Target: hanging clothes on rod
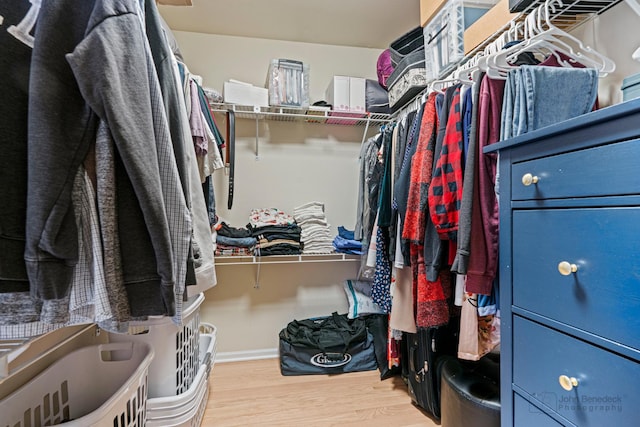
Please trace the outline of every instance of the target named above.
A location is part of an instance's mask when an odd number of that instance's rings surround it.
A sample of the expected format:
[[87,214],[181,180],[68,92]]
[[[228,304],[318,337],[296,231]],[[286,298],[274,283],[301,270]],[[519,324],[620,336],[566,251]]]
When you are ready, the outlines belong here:
[[495,53],[489,60],[489,75],[496,78],[505,76],[505,72],[513,67],[509,64],[514,61],[516,56],[524,52],[540,52],[546,57],[555,56],[559,62],[558,66],[569,67],[575,67],[574,63],[579,63],[581,67],[593,68],[597,70],[600,77],[604,77],[615,70],[615,63],[610,59],[589,46],[585,45],[582,41],[556,26],[550,17],[557,9],[563,7],[563,2],[559,0],[548,0],[538,7],[527,16],[524,22],[524,40],[520,43]]
[[[0,14],[3,18],[3,25],[0,29],[0,43],[3,47],[0,51],[0,89],[3,95],[0,101],[0,113],[3,118],[0,127],[0,148],[3,154],[0,158],[0,200],[2,200],[2,214],[0,218],[0,303],[2,307],[0,314],[0,338],[28,337],[48,332],[61,326],[65,319],[58,323],[46,323],[40,322],[44,302],[31,299],[29,281],[24,261],[27,195],[27,165],[28,93],[23,89],[29,87],[29,80],[33,42],[32,32],[40,7],[40,2],[23,1],[0,1]],[[7,31],[12,25],[16,31]],[[16,69],[21,69],[20,74],[12,71]]]
[[[174,72],[173,76],[176,82],[178,98],[177,105],[183,135],[182,139],[188,167],[188,181],[190,189],[191,201],[190,207],[193,220],[193,232],[191,250],[188,262],[193,262],[194,278],[187,274],[186,285],[186,295],[190,297],[204,291],[217,284],[214,257],[214,249],[211,243],[211,226],[214,221],[211,217],[209,206],[213,203],[213,195],[208,193],[208,188],[203,187],[201,181],[200,164],[197,159],[193,143],[193,135],[190,128],[186,105],[186,99],[183,90],[184,85],[180,77],[184,74],[184,66],[181,73],[177,59],[171,51],[171,61]],[[212,212],[215,216],[215,208]]]
[[17,39],[28,48],[21,57],[31,79],[26,85],[9,78],[7,92],[20,87],[23,104],[30,109],[10,107],[25,125],[20,138],[0,142],[29,147],[15,159],[17,165],[26,165],[25,174],[11,170],[15,181],[24,182],[24,214],[14,218],[24,221],[24,257],[16,263],[26,275],[12,275],[11,282],[0,281],[0,301],[9,303],[7,318],[0,318],[0,338],[11,338],[38,335],[69,324],[94,322],[111,331],[126,332],[129,321],[160,315],[171,316],[176,324],[182,324],[182,303],[191,289],[205,290],[216,284],[211,236],[191,138],[175,60],[165,36],[155,2],[147,1],[145,7],[139,1],[92,0],[78,8],[65,2],[43,1],[24,8],[22,4],[1,13],[17,21],[27,11],[37,18],[38,33],[30,39]]
[[[513,93],[509,78],[492,78],[489,72],[493,57],[511,51],[508,75],[516,72],[525,74],[532,88],[523,97],[533,100],[546,97],[550,99],[571,97],[590,107],[554,115],[558,121],[590,111],[598,85],[591,85],[601,73],[593,68],[576,68],[577,61],[569,60],[559,51],[518,49],[533,23],[515,22],[502,34],[442,79],[432,81],[424,92],[394,114],[397,136],[392,139],[392,164],[394,183],[392,187],[391,222],[376,222],[377,227],[369,236],[370,257],[378,273],[372,287],[385,290],[382,272],[392,269],[390,288],[394,295],[390,302],[390,326],[398,331],[413,332],[418,328],[444,324],[464,307],[464,328],[475,328],[462,334],[460,357],[476,360],[499,344],[500,324],[494,283],[497,269],[498,220],[496,159],[483,153],[483,148],[499,141],[506,123],[504,117],[511,109]],[[550,87],[566,78],[580,83],[580,75],[592,76],[588,83],[551,96]],[[525,103],[527,118],[533,126],[523,131],[530,131],[548,124],[544,116],[537,113],[535,105]],[[405,190],[402,184],[408,176],[405,164],[410,164],[432,174],[427,181],[410,174],[412,186]],[[433,104],[436,118],[430,121],[415,120],[429,108]],[[382,196],[377,216],[387,218],[388,198]],[[389,308],[383,292],[379,292],[379,304]],[[435,120],[436,130],[429,132]],[[412,140],[417,131],[418,141]],[[430,162],[427,169],[425,158]]]

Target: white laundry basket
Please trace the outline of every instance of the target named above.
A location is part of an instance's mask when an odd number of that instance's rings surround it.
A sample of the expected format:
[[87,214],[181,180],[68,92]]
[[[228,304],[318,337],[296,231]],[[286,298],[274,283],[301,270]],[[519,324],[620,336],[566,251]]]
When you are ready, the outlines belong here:
[[144,427],[146,423],[147,375],[153,356],[153,349],[147,343],[129,343],[104,344],[84,347],[69,354],[54,363],[13,393],[0,401],[1,426],[24,427],[64,424],[71,427]]
[[157,398],[151,398],[147,400],[147,427],[196,427],[200,426],[207,404],[209,389],[209,377],[211,366],[207,361],[212,362],[215,356],[215,328],[211,325],[206,329],[214,334],[200,334],[200,356],[201,364],[197,374],[188,390],[180,395]]
[[205,322],[201,322],[200,327],[200,359],[202,363],[206,365],[209,374],[214,365],[217,349],[217,329],[214,325]]
[[183,312],[183,326],[177,326],[170,317],[163,317],[151,319],[143,322],[130,322],[130,330],[142,329],[143,333],[135,334],[125,334],[109,333],[109,342],[144,342],[150,344],[156,354],[149,370],[149,398],[176,396],[188,390],[192,383],[200,367],[199,340],[199,310],[205,296],[201,293],[185,302]]

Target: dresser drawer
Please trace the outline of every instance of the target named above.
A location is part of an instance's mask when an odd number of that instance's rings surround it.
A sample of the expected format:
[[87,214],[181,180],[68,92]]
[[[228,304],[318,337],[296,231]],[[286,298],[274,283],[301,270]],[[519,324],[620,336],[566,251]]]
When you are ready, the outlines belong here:
[[[638,163],[640,156],[640,140],[632,140],[606,146],[602,146],[513,164],[512,171],[511,196],[513,200],[547,199],[556,198],[623,195],[640,194],[640,184],[637,177]],[[523,184],[523,177],[527,174],[537,177],[538,181],[527,186]]]
[[[640,350],[640,207],[622,208],[557,209],[537,210],[513,210],[513,262],[513,305],[517,306]],[[559,265],[563,260],[577,266],[577,272],[564,276],[559,271]]]
[[[640,402],[638,395],[640,380],[640,365],[637,363],[520,317],[514,315],[513,330],[513,382],[531,395],[541,397],[541,403],[568,420],[581,427],[623,426],[638,427],[638,409]],[[559,379],[563,375],[577,380],[577,385],[568,391],[561,387]]]
[[[562,424],[559,423],[522,397],[515,393],[514,394],[514,421],[513,425],[517,427],[562,427]],[[550,393],[542,397],[548,397],[551,401],[551,405],[554,406],[555,401],[557,398],[555,394]]]

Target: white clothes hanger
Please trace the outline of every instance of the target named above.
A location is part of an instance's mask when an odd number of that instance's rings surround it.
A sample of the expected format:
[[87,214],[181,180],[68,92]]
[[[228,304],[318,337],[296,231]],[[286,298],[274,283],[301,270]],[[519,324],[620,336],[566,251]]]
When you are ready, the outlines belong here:
[[473,84],[478,78],[480,72],[478,68],[478,61],[481,56],[484,55],[484,51],[479,51],[472,57],[466,62],[458,68],[454,74],[459,81],[464,84]]
[[592,62],[599,63],[601,67],[596,67],[599,71],[600,76],[604,76],[614,71],[616,67],[615,62],[589,46],[585,45],[581,40],[560,29],[553,24],[549,14],[550,10],[556,11],[556,6],[561,7],[563,6],[562,0],[546,0],[545,5],[545,23],[549,30],[546,30],[558,37],[569,39],[571,41],[575,42],[578,48],[576,54],[576,60],[586,65],[585,62]]
[[562,60],[560,53],[574,61],[579,62],[585,66],[597,69],[601,77],[615,70],[615,62],[585,44],[580,40],[554,25],[551,18],[551,12],[555,13],[563,5],[562,0],[547,0],[544,4],[535,9],[525,20],[525,33],[527,37],[523,43],[501,52],[489,59],[489,66],[495,76],[503,75],[511,68],[510,63],[522,52],[529,51],[552,52],[557,58],[562,66],[572,66],[567,62]]
[[452,73],[442,79],[438,80],[434,80],[430,82],[427,90],[427,93],[437,92],[443,94],[447,88],[455,84],[460,83],[460,80]]
[[[513,68],[514,66],[507,62],[500,64],[496,63],[495,58],[499,57],[507,52],[519,52],[521,48],[519,47],[521,43],[504,49],[504,47],[508,41],[516,41],[519,34],[519,28],[514,23],[509,29],[499,37],[488,51],[485,51],[486,55],[480,67],[490,77],[494,79],[506,79],[506,75],[509,69]],[[531,22],[533,18],[530,13],[525,19],[524,23],[521,24],[525,35],[530,32],[528,28],[533,25]]]
[[498,53],[488,59],[489,70],[487,74],[494,78],[506,78],[506,73],[514,67],[510,64],[523,52],[538,52],[555,55],[561,66],[572,67],[571,61],[579,62],[584,66],[597,69],[601,77],[615,70],[615,63],[603,55],[583,43],[579,40],[554,25],[550,16],[551,12],[556,12],[558,7],[562,7],[562,0],[547,0],[544,4],[535,9],[525,20],[525,40],[520,44]]
[[[545,31],[542,21],[545,5],[538,7],[525,18],[524,27],[524,41],[507,49],[503,50],[488,58],[488,64],[489,68],[487,73],[490,77],[498,79],[505,79],[508,71],[518,66],[512,65],[519,55],[525,52],[541,52],[546,56],[550,54],[554,55],[562,66],[570,67],[572,65],[567,63],[560,54],[570,58],[575,57],[576,53],[571,46]],[[588,66],[596,67],[598,63],[590,63]]]
[[524,23],[520,21],[511,21],[509,29],[505,31],[497,38],[487,45],[483,50],[478,52],[466,62],[461,65],[453,74],[462,84],[472,84],[478,81],[481,73],[487,71],[487,59],[491,56],[493,52],[499,52],[508,43],[520,39],[523,29]]
[[[633,11],[639,16],[640,16],[640,3],[638,3],[638,0],[625,0],[626,2]],[[640,47],[638,47],[634,52],[632,55],[632,59],[637,60],[635,61],[640,61]]]

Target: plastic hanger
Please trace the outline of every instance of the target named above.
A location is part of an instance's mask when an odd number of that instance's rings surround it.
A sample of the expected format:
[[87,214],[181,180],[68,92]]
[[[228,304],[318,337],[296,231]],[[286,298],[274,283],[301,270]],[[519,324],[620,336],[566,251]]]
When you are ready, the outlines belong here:
[[443,79],[438,80],[434,80],[430,82],[427,90],[427,93],[437,92],[443,94],[447,88],[455,84],[460,83],[460,80],[451,73]]
[[[625,0],[629,7],[639,16],[640,16],[640,2],[639,4],[637,0]],[[632,59],[637,60],[635,61],[640,61],[640,48],[636,49],[632,55]]]
[[615,63],[611,60],[590,47],[585,45],[582,41],[555,26],[550,16],[551,12],[556,12],[563,4],[561,0],[547,0],[544,4],[535,9],[525,20],[525,33],[527,37],[522,43],[498,53],[488,58],[488,70],[487,74],[494,78],[504,78],[507,72],[514,67],[511,63],[520,54],[524,52],[542,52],[555,55],[561,65],[571,68],[572,64],[564,60],[561,54],[573,61],[578,62],[585,66],[597,69],[601,77],[615,70]]
[[472,84],[478,80],[482,72],[486,72],[488,68],[487,59],[501,50],[508,43],[519,39],[520,33],[523,29],[524,24],[521,22],[511,21],[509,29],[504,32],[495,40],[486,46],[484,50],[478,52],[468,61],[456,71],[455,76],[464,84]]
[[472,57],[466,62],[457,69],[454,75],[460,82],[467,85],[472,84],[477,81],[479,77],[480,71],[478,67],[478,62],[480,58],[484,55],[484,51],[479,51]]
[[511,65],[517,58],[521,54],[525,52],[541,52],[546,56],[551,54],[555,56],[560,64],[564,66],[572,66],[563,60],[561,53],[566,57],[575,57],[576,53],[571,46],[558,39],[553,35],[545,31],[541,18],[544,7],[542,6],[537,8],[525,19],[524,28],[525,40],[518,44],[499,52],[488,59],[489,66],[490,70],[489,75],[494,78],[504,78],[509,70],[518,66]]
[[615,62],[591,47],[586,45],[579,39],[553,25],[550,15],[550,10],[556,11],[556,6],[561,7],[563,6],[562,0],[546,0],[545,5],[545,23],[548,28],[548,32],[555,35],[572,41],[576,44],[578,48],[576,52],[575,59],[579,62],[587,66],[587,62],[600,65],[593,67],[598,69],[601,77],[615,71],[616,67]]

